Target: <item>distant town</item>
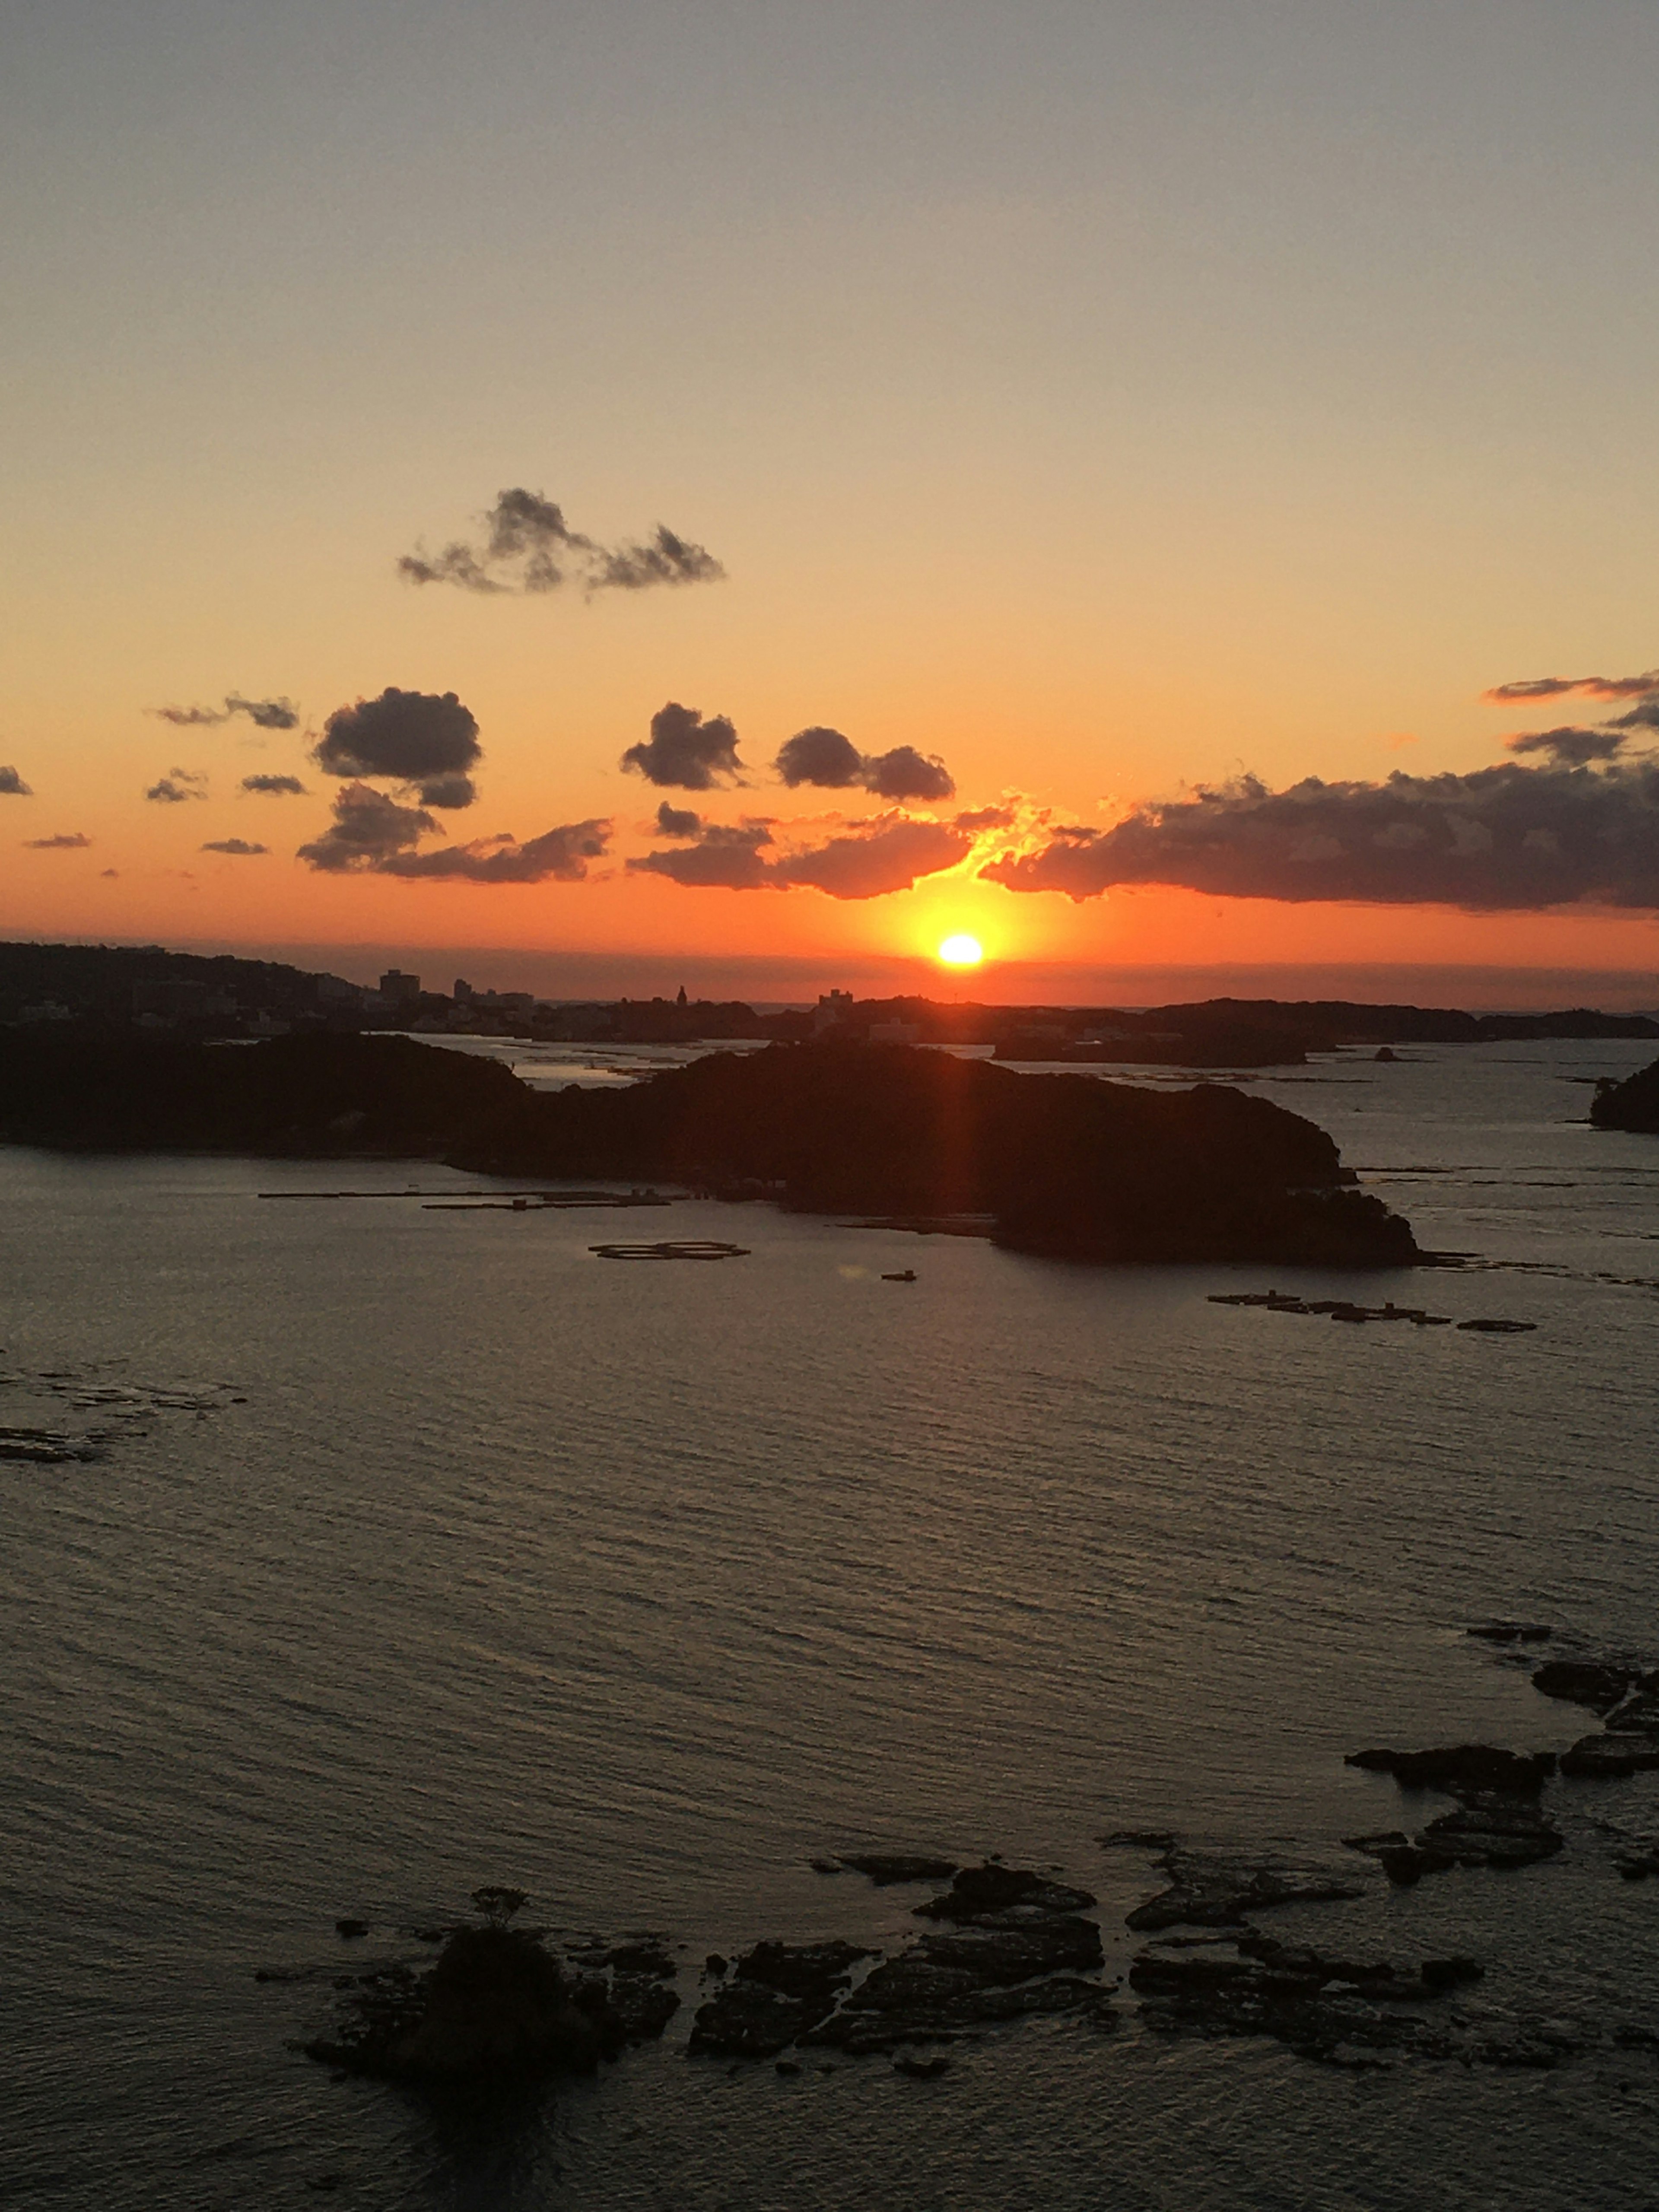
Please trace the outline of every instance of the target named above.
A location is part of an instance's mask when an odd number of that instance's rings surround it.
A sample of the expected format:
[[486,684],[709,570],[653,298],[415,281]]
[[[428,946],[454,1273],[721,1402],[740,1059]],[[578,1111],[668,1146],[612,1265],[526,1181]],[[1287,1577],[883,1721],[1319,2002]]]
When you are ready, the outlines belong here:
[[171,951],[162,947],[112,947],[0,942],[0,1030],[123,1030],[204,1042],[331,1030],[368,1030],[603,1045],[742,1041],[793,1042],[826,1038],[873,1044],[978,1044],[1012,1061],[1175,1065],[1218,1069],[1301,1064],[1310,1053],[1344,1047],[1476,1042],[1546,1036],[1659,1038],[1659,1018],[1576,1008],[1540,1014],[1475,1014],[1455,1009],[1322,1001],[1218,1000],[1148,1008],[999,1006],[911,996],[866,1000],[830,988],[812,1006],[760,1010],[744,1002],[690,1000],[683,988],[647,1000],[559,1000],[453,978],[446,991],[416,972],[389,967],[373,987],[275,962]]

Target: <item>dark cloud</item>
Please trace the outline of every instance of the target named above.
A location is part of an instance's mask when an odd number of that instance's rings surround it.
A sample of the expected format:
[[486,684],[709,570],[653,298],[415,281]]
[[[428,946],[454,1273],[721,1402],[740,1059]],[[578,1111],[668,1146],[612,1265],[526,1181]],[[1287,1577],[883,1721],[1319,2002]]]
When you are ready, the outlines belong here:
[[228,839],[206,842],[200,848],[204,851],[234,856],[255,856],[266,854],[270,849],[262,843],[247,842],[233,836]]
[[1516,734],[1504,741],[1509,750],[1518,755],[1545,754],[1559,764],[1577,765],[1613,758],[1627,741],[1621,730],[1567,726],[1540,732]]
[[772,843],[770,830],[763,823],[738,826],[708,825],[700,831],[696,843],[685,850],[656,853],[627,861],[629,871],[661,875],[687,888],[764,889],[775,883],[774,872],[759,849]]
[[1627,713],[1614,718],[1609,726],[1619,731],[1638,729],[1659,729],[1659,695],[1643,701]]
[[144,792],[146,800],[168,804],[182,803],[189,799],[204,799],[208,796],[205,774],[175,767]]
[[656,824],[658,835],[672,838],[688,839],[698,836],[703,827],[701,817],[693,810],[677,809],[665,800],[661,802],[657,811]]
[[1513,682],[1498,686],[1483,695],[1489,702],[1512,703],[1547,700],[1577,692],[1587,696],[1607,700],[1616,700],[1659,691],[1659,669],[1639,675],[1623,678],[1589,676],[1574,678],[1551,677]]
[[782,781],[792,787],[809,785],[823,788],[861,787],[890,800],[939,801],[953,796],[956,787],[941,759],[924,756],[908,744],[876,757],[863,756],[841,732],[818,725],[799,732],[786,742],[775,757],[773,768]]
[[689,850],[656,853],[628,861],[629,869],[665,877],[686,887],[744,890],[815,888],[839,899],[865,899],[909,888],[918,878],[955,866],[971,849],[973,839],[963,832],[927,822],[902,820],[872,824],[807,851],[769,860],[763,850],[773,843],[769,827],[763,823],[708,827]]
[[298,855],[314,868],[331,872],[373,872],[405,878],[505,884],[582,880],[587,860],[604,854],[611,824],[599,820],[561,826],[523,843],[506,835],[422,854],[416,849],[421,836],[439,829],[434,817],[422,809],[404,806],[362,783],[353,783],[336,795],[333,823],[319,838],[299,848]]
[[954,818],[954,827],[972,834],[1011,827],[1018,817],[1017,809],[1011,805],[993,805],[981,809],[960,812]]
[[800,731],[783,744],[774,762],[775,772],[786,785],[793,787],[807,785],[826,788],[848,788],[861,785],[865,765],[864,757],[844,734],[829,726],[815,726]]
[[660,525],[647,540],[606,546],[569,526],[559,505],[520,486],[503,490],[483,519],[486,536],[480,546],[454,540],[434,556],[422,551],[400,557],[398,572],[414,584],[447,584],[479,594],[541,595],[572,580],[590,595],[603,590],[637,591],[651,587],[720,580],[726,572],[707,550]]
[[788,884],[814,887],[838,899],[866,899],[909,888],[917,878],[945,871],[960,861],[972,848],[973,839],[965,833],[939,823],[904,820],[875,827],[860,834],[835,838],[814,850],[794,855],[778,863],[779,878]]
[[938,757],[925,757],[910,745],[902,745],[865,762],[864,786],[873,793],[894,800],[942,801],[955,796],[956,784]]
[[99,872],[103,878],[118,878],[119,871],[111,867]]
[[720,580],[726,574],[722,564],[701,546],[683,538],[660,524],[650,539],[644,544],[629,543],[602,551],[600,559],[586,579],[588,590],[613,589],[636,591],[657,585],[677,585]]
[[699,711],[671,701],[652,718],[650,739],[630,747],[622,757],[622,769],[638,772],[653,785],[693,790],[710,790],[721,780],[738,781],[743,772],[736,754],[737,735],[732,723],[724,716],[713,716],[705,720]]
[[71,833],[25,841],[26,849],[46,850],[82,849],[89,847],[92,840],[82,833]]
[[586,879],[588,860],[604,856],[612,825],[606,820],[597,819],[556,827],[523,843],[507,837],[489,839],[422,854],[399,852],[377,865],[378,872],[405,878],[459,880],[484,884],[533,884],[549,880],[572,882]]
[[286,795],[304,795],[307,788],[297,777],[290,775],[252,775],[242,779],[240,788],[250,793],[275,796]]
[[14,766],[0,766],[0,795],[33,796],[32,790],[22,779],[18,770]]
[[1513,762],[1467,775],[1419,777],[1396,773],[1381,783],[1305,781],[1277,793],[1253,778],[1168,803],[1144,805],[1106,831],[1083,826],[1056,828],[1038,851],[999,857],[980,872],[1013,891],[1058,890],[1080,902],[1120,884],[1165,884],[1213,895],[1279,900],[1449,904],[1471,910],[1537,910],[1584,902],[1633,908],[1659,908],[1659,763],[1642,758],[1597,769],[1555,763],[1532,768]]
[[284,697],[253,701],[234,693],[227,696],[221,708],[164,707],[149,710],[155,716],[179,726],[217,726],[237,714],[245,715],[261,729],[289,730],[298,726],[299,712],[292,702]]
[[318,869],[333,872],[377,869],[398,852],[415,847],[422,835],[439,829],[434,817],[421,809],[403,806],[363,783],[353,782],[337,794],[333,804],[334,821],[319,838],[299,848],[297,856]]
[[362,699],[330,714],[313,757],[325,773],[340,777],[382,777],[418,787],[422,805],[451,808],[471,805],[477,794],[469,773],[482,756],[477,720],[453,691],[439,696],[389,687],[374,699]]

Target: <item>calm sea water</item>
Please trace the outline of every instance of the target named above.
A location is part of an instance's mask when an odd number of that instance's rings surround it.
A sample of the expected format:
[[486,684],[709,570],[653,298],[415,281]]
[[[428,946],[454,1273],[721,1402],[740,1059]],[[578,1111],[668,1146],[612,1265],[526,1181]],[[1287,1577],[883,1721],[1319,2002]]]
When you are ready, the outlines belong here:
[[[1262,1270],[1089,1269],[714,1203],[647,1215],[431,1211],[412,1199],[272,1203],[260,1190],[463,1185],[441,1170],[0,1154],[1,1425],[109,1431],[100,1460],[0,1466],[7,1765],[0,1805],[0,2201],[29,2209],[297,2206],[326,2178],[354,2208],[915,2209],[1620,2207],[1659,2203],[1659,2058],[1606,2049],[1545,2075],[1418,2067],[1354,2077],[1261,2045],[1096,2038],[1062,2021],[988,2036],[930,2085],[864,2060],[791,2079],[683,2055],[701,1957],[766,1936],[902,1939],[910,1896],[812,1872],[811,1857],[877,1842],[1058,1863],[1100,1894],[1109,1959],[1127,1964],[1122,1913],[1158,1883],[1145,1858],[1098,1849],[1103,1829],[1166,1824],[1218,1844],[1315,1846],[1401,1817],[1393,1785],[1341,1765],[1363,1741],[1565,1744],[1586,1724],[1461,1632],[1491,1612],[1658,1654],[1659,1475],[1654,1447],[1659,1142],[1589,1130],[1585,1079],[1644,1063],[1650,1048],[1559,1045],[1413,1050],[1395,1066],[1337,1060],[1257,1088],[1321,1121],[1427,1243],[1497,1263],[1460,1273],[1295,1278],[1296,1287],[1535,1321],[1531,1336],[1335,1326],[1209,1304],[1209,1291],[1269,1285]],[[409,1953],[398,1925],[454,1913],[484,1880],[526,1887],[537,1917],[578,1929],[664,1929],[686,1946],[676,2029],[487,2140],[387,2088],[340,2083],[284,2046],[325,2013],[327,1984],[255,1984],[257,1967],[357,1965],[331,1932],[338,1913],[374,1921],[368,1956]],[[1462,1872],[1335,1911],[1402,1959],[1456,1945],[1488,1960],[1481,2005],[1587,2025],[1659,2016],[1659,1887],[1618,1881],[1608,1833],[1659,1826],[1659,1776],[1565,1794],[1566,1854],[1516,1875]],[[708,1267],[607,1264],[587,1249],[607,1235],[732,1237],[751,1256]],[[1274,1917],[1283,1934],[1331,1932],[1316,1908]]]

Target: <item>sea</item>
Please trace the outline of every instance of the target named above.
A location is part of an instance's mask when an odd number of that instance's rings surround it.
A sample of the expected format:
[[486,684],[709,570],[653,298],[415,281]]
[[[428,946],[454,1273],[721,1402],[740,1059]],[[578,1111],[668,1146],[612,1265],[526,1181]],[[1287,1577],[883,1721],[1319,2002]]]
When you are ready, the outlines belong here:
[[[1557,1649],[1659,1655],[1659,1139],[1590,1128],[1591,1085],[1650,1060],[1650,1044],[1563,1042],[1333,1054],[1249,1085],[1329,1129],[1362,1180],[1462,1266],[1373,1277],[1243,1267],[1079,1267],[939,1237],[690,1199],[653,1211],[514,1209],[478,1177],[424,1164],[0,1153],[0,1567],[6,1755],[0,1805],[0,2200],[9,2212],[235,2212],[318,2203],[439,2212],[1633,2212],[1659,2201],[1658,1882],[1620,1880],[1616,1857],[1659,1832],[1659,1775],[1552,1788],[1563,1853],[1522,1870],[1463,1869],[1396,1890],[1340,1839],[1444,1810],[1343,1760],[1371,1743],[1562,1748],[1593,1724],[1467,1628],[1495,1615],[1550,1625]],[[1151,1847],[1103,1846],[1111,1832],[1158,1829],[1216,1852],[1345,1860],[1364,1896],[1261,1915],[1285,1938],[1482,1961],[1464,2016],[1544,2029],[1562,2060],[1548,2070],[1413,2060],[1353,2071],[1261,2039],[1173,2039],[1147,2028],[1126,1984],[1114,2035],[1062,2016],[986,2031],[923,2081],[881,2058],[807,2053],[799,2074],[685,2051],[706,1957],[770,1938],[902,1945],[921,1894],[813,1866],[876,1847],[1055,1869],[1097,1896],[1110,1980],[1137,1950],[1123,1917],[1164,1883]],[[338,1975],[432,1954],[410,1931],[459,1917],[479,1884],[515,1885],[556,1939],[658,1933],[674,1948],[682,2007],[664,2039],[487,2118],[329,2070],[295,2048],[329,2021]],[[1364,1325],[1212,1302],[1269,1288],[1534,1324],[1528,1333]],[[678,1055],[496,1045],[533,1082],[621,1083]],[[672,1238],[740,1247],[720,1261],[617,1262],[594,1246]]]

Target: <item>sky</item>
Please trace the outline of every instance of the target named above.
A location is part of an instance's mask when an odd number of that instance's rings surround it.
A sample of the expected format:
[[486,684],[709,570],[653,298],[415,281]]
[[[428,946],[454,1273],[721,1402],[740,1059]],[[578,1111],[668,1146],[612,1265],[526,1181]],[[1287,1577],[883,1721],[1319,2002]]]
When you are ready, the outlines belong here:
[[1465,1000],[1535,1001],[1559,978],[1610,1003],[1659,1003],[1659,613],[1654,594],[1659,18],[1649,5],[1485,0],[0,0],[3,449],[0,538],[0,933],[252,950],[359,972],[378,959],[571,994],[661,983],[771,1000],[842,984],[925,988],[947,933],[983,941],[980,995],[1153,999],[1254,979],[1366,977],[1370,997],[1456,976]]

